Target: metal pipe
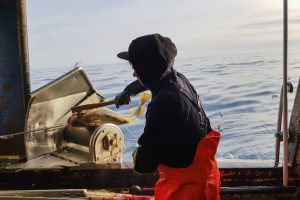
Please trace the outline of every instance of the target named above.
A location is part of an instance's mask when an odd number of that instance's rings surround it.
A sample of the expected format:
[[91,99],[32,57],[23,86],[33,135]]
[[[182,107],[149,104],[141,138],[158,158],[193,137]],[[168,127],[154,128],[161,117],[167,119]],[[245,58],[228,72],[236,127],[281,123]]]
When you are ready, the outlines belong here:
[[7,139],[13,137],[13,136],[23,134],[23,135],[27,133],[32,133],[42,131],[47,131],[60,129],[68,126],[68,124],[61,124],[59,125],[58,125],[50,127],[43,128],[34,130],[25,131],[13,133],[14,134],[10,135],[7,134],[3,136],[0,136],[0,139]]
[[30,98],[31,92],[30,83],[30,79],[29,58],[28,42],[27,25],[26,4],[26,0],[17,0],[16,2],[17,16],[18,36],[18,42],[20,58],[20,63],[21,75],[23,83],[23,89],[25,102],[24,103],[24,107],[26,111],[27,109]]
[[283,43],[284,41],[283,50],[283,186],[288,186],[288,142],[287,115],[288,110],[287,93],[287,69],[288,53],[287,55],[288,49],[288,4],[287,0],[284,0],[283,5],[283,9],[284,9],[283,13],[284,17],[283,22]]
[[[283,88],[281,88],[280,99],[278,112],[277,127],[277,132],[275,133],[279,134],[281,130],[282,118],[282,106],[283,92]],[[279,136],[278,134],[276,138],[275,151],[275,167],[278,167],[279,162],[280,148],[280,143],[281,141]]]
[[76,144],[79,144],[84,146],[89,147],[90,143],[90,139],[92,135],[96,128],[79,127],[67,126],[66,130],[64,132],[64,139],[68,141],[70,141]]

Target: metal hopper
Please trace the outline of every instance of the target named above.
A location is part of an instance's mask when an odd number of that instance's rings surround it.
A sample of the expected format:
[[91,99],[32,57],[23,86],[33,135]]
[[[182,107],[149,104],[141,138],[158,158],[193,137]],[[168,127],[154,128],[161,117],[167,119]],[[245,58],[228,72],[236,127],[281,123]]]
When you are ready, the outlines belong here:
[[10,166],[10,168],[48,168],[62,166],[77,166],[88,163],[93,164],[100,164],[104,165],[108,164],[110,168],[120,166],[121,155],[124,149],[124,139],[121,130],[116,126],[112,124],[104,124],[98,127],[74,127],[67,124],[68,118],[72,115],[71,108],[76,105],[81,105],[90,103],[101,102],[106,98],[98,94],[88,79],[84,71],[80,68],[76,68],[32,93],[32,97],[29,103],[28,110],[26,117],[25,130],[24,136],[27,162]]

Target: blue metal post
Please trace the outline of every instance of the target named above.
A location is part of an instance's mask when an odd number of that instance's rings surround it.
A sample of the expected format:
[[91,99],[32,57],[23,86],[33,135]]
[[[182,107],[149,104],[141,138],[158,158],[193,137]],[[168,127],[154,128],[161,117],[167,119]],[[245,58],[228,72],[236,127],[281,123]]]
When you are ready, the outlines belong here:
[[23,161],[26,159],[24,139],[24,133],[14,134],[15,133],[24,131],[25,121],[28,103],[30,99],[30,85],[29,74],[28,53],[27,36],[26,13],[26,4],[25,0],[0,0],[0,161],[1,165],[6,164]]
[[25,119],[27,106],[30,96],[29,72],[28,61],[28,54],[27,41],[25,0],[0,0],[0,136],[14,134],[12,133],[20,132],[24,130]]

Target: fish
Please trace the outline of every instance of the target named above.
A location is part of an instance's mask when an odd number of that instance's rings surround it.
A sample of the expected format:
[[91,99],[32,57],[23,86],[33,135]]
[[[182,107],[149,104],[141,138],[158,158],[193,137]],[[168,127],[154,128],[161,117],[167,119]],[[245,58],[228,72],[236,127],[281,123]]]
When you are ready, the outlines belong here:
[[99,126],[106,123],[111,123],[117,125],[125,124],[127,123],[131,124],[140,116],[145,112],[144,104],[149,100],[152,98],[151,94],[147,92],[144,92],[139,95],[139,105],[136,107],[129,110],[129,114],[128,115],[124,115],[119,113],[103,107],[89,110],[85,110],[75,114],[70,118],[69,123],[73,126],[87,127],[94,126]]

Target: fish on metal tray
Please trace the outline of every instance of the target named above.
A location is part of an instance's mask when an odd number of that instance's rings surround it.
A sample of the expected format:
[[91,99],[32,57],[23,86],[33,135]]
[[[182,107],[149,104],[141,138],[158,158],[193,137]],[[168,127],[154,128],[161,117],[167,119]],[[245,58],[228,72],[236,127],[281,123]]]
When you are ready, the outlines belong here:
[[130,109],[130,111],[129,115],[124,115],[103,107],[90,110],[85,110],[81,112],[77,113],[70,118],[69,123],[73,126],[98,126],[107,123],[112,123],[116,125],[124,124],[129,123],[134,123],[135,119],[136,119],[145,112],[144,104],[150,99],[151,99],[151,94],[146,92],[144,92],[140,94],[139,99],[139,105],[135,108]]

